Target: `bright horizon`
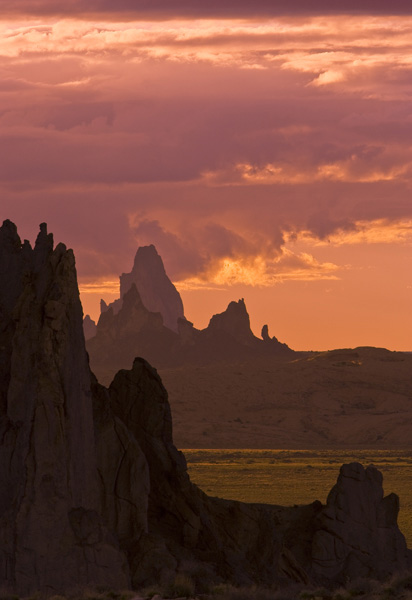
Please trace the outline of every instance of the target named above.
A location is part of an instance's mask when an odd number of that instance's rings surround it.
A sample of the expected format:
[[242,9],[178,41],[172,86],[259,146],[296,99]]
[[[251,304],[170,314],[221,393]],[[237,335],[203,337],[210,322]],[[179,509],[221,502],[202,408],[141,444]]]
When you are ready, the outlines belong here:
[[118,297],[118,274],[131,270],[137,246],[155,244],[169,276],[182,295],[186,316],[198,329],[206,326],[212,315],[224,311],[229,302],[244,297],[255,336],[268,323],[269,333],[296,350],[318,350],[365,345],[412,351],[412,9],[406,0],[345,2],[345,10],[330,10],[330,2],[294,0],[286,5],[273,1],[210,3],[202,7],[196,3],[152,1],[150,11],[139,2],[90,0],[87,15],[74,0],[61,4],[54,0],[3,0],[0,21],[0,51],[1,217],[16,222],[20,236],[34,241],[40,222],[46,221],[57,242],[63,242],[75,252],[84,312],[98,317],[100,297],[108,301]]

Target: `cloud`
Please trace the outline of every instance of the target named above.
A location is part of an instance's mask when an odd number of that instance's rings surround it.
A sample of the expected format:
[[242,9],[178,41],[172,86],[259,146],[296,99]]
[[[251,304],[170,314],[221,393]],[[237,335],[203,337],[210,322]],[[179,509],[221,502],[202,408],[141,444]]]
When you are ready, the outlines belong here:
[[336,278],[337,265],[325,262],[321,263],[308,253],[295,253],[290,249],[285,247],[285,240],[282,235],[275,236],[255,235],[250,231],[242,236],[230,229],[212,222],[194,226],[191,231],[187,231],[187,224],[181,225],[174,231],[167,231],[156,221],[141,220],[132,225],[139,245],[154,243],[161,255],[165,257],[168,272],[172,279],[186,289],[203,287],[242,284],[257,286],[270,286],[288,279],[301,280],[324,279]]
[[346,0],[344,4],[325,0],[315,0],[308,4],[307,0],[293,0],[286,4],[278,0],[258,0],[251,5],[247,0],[236,1],[228,0],[223,3],[216,0],[211,0],[206,3],[199,0],[181,0],[171,3],[167,0],[152,0],[148,2],[141,0],[117,0],[115,4],[110,0],[89,0],[86,6],[82,0],[67,0],[63,4],[57,0],[3,0],[2,10],[4,14],[20,14],[41,16],[50,15],[64,15],[69,16],[78,15],[115,14],[127,16],[139,16],[139,18],[174,18],[178,17],[195,18],[212,18],[272,16],[286,15],[331,14],[378,14],[401,15],[410,14],[411,8],[405,0],[394,0],[389,4],[383,0]]
[[[156,243],[173,279],[223,282],[248,281],[273,282],[290,276],[299,279],[339,276],[335,262],[315,256],[320,244],[375,243],[378,222],[403,229],[412,217],[410,193],[412,171],[410,97],[412,89],[410,46],[412,18],[392,16],[302,16],[306,3],[288,5],[289,16],[280,16],[280,3],[259,3],[251,16],[249,4],[208,4],[211,19],[164,21],[177,7],[168,12],[159,2],[124,20],[121,12],[132,5],[118,4],[119,13],[112,21],[107,11],[114,3],[91,3],[90,10],[100,11],[99,20],[49,17],[54,3],[16,2],[12,6],[45,15],[41,19],[0,21],[0,167],[2,207],[24,226],[46,220],[57,236],[75,247],[83,282],[110,281],[122,270],[127,270],[138,243]],[[181,4],[182,16],[202,15],[204,4]],[[311,244],[306,256],[292,247],[295,239]],[[68,3],[65,9],[74,16],[84,3]],[[157,5],[159,20],[145,20],[152,7]],[[384,6],[375,1],[367,6],[377,14]],[[313,12],[325,10],[326,4],[319,3]],[[265,9],[274,13],[268,18],[263,17]],[[233,14],[230,21],[216,18]]]

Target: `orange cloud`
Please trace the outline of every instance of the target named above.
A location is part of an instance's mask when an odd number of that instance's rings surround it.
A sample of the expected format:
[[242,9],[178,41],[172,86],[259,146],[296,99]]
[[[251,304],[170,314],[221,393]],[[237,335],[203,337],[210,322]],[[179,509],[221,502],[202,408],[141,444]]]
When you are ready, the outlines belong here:
[[412,220],[405,220],[392,222],[387,219],[379,219],[372,221],[358,221],[353,224],[353,229],[349,231],[337,231],[331,234],[325,240],[314,239],[313,234],[309,232],[304,232],[300,233],[300,240],[311,240],[315,246],[333,245],[340,246],[358,244],[412,244]]
[[293,253],[290,249],[284,248],[280,256],[273,258],[266,256],[223,258],[212,261],[205,272],[196,277],[190,277],[177,282],[179,287],[186,290],[206,288],[213,289],[223,286],[246,285],[256,287],[270,287],[287,280],[302,281],[337,279],[337,272],[341,269],[338,265],[328,262],[320,262],[308,253]]
[[108,281],[104,280],[84,281],[82,277],[79,281],[79,290],[82,295],[91,294],[99,294],[102,296],[108,294],[106,293],[113,294],[119,293],[119,281],[113,280]]

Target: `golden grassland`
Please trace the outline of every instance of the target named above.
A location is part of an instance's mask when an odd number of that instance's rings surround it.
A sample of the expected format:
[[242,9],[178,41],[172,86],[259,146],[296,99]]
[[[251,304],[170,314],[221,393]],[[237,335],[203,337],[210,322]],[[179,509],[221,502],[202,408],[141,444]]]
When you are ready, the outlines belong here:
[[188,449],[183,451],[188,463],[188,471],[193,482],[209,495],[249,502],[267,503],[281,505],[307,504],[315,500],[325,503],[329,491],[336,482],[340,467],[344,463],[359,462],[365,466],[372,464],[382,472],[385,496],[394,491],[400,498],[399,526],[406,538],[408,547],[412,547],[412,450],[358,450],[354,451],[330,450],[218,450]]

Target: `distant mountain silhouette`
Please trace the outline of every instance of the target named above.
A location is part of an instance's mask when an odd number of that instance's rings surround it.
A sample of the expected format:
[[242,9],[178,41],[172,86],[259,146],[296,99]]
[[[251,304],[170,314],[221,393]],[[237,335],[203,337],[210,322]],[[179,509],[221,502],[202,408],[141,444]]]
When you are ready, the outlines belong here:
[[111,306],[102,314],[97,325],[96,336],[86,341],[91,365],[98,377],[107,382],[118,369],[130,366],[137,355],[143,357],[157,368],[167,368],[190,364],[206,365],[221,362],[236,362],[258,357],[277,355],[290,355],[294,352],[275,338],[259,339],[250,330],[249,316],[243,299],[230,303],[225,312],[213,316],[207,328],[200,330],[194,328],[193,324],[185,319],[178,320],[178,334],[164,326],[161,314],[148,311],[144,305],[134,283],[124,297],[122,307],[116,314]]
[[178,291],[166,274],[163,262],[154,245],[138,247],[131,273],[120,274],[120,298],[108,305],[102,299],[101,304],[101,313],[106,312],[109,308],[113,308],[113,313],[117,314],[122,306],[124,297],[134,284],[144,305],[149,311],[161,313],[164,325],[173,331],[178,331],[178,319],[184,318],[183,302]]
[[[167,368],[190,364],[209,364],[221,361],[232,362],[249,359],[254,357],[293,352],[288,346],[269,336],[267,324],[262,329],[262,339],[257,338],[251,330],[249,317],[244,300],[230,302],[225,312],[212,316],[207,328],[198,331],[184,316],[183,304],[179,293],[166,274],[163,263],[154,245],[138,248],[131,273],[125,273],[120,276],[120,298],[108,305],[102,299],[101,304],[102,312],[93,338],[85,335],[92,368],[102,381],[108,382],[118,369],[130,367],[136,356],[142,356],[157,368]],[[86,319],[84,325],[91,329]]]
[[96,325],[95,321],[91,319],[90,315],[87,314],[84,318],[83,321],[83,325],[84,335],[86,340],[91,338],[95,336],[96,334]]

